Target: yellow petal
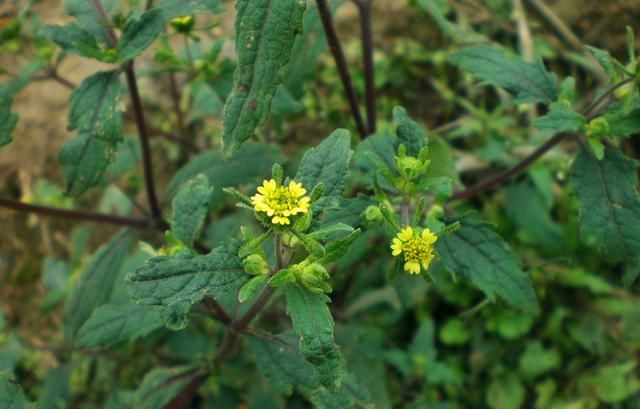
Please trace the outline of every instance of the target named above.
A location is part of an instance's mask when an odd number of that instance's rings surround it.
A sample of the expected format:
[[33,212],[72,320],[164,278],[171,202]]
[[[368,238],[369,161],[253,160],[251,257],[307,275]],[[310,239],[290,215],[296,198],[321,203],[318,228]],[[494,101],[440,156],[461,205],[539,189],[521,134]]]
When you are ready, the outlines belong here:
[[399,246],[392,245],[391,247],[393,256],[397,256],[401,254],[402,252],[402,248],[403,247]]
[[403,241],[407,241],[413,237],[413,231],[411,227],[405,227],[397,236],[398,238]]
[[418,262],[412,261],[408,261],[410,262],[406,262],[404,266],[404,270],[412,274],[418,274],[420,271],[420,265]]
[[436,242],[437,240],[437,236],[431,232],[428,228],[425,228],[422,233],[422,239],[428,244],[432,244]]

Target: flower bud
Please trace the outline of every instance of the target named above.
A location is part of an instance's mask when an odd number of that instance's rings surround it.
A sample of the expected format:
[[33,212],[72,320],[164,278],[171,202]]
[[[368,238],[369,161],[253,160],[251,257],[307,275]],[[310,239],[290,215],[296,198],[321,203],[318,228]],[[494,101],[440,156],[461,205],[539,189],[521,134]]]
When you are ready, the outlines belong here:
[[269,273],[269,266],[266,260],[259,254],[255,254],[250,255],[243,260],[242,264],[246,272],[251,275],[264,275]]
[[608,136],[610,129],[609,124],[607,119],[603,117],[599,117],[590,121],[587,126],[586,133],[588,138],[596,138],[604,136]]
[[422,175],[425,171],[425,164],[416,158],[410,156],[406,156],[402,157],[398,156],[395,159],[396,165],[400,174],[407,179],[414,179]]
[[170,21],[171,26],[179,33],[187,34],[191,32],[194,26],[194,17],[190,15],[182,16],[174,18]]
[[369,205],[362,214],[362,216],[367,223],[371,225],[376,225],[381,223],[384,219],[382,212],[379,207],[374,205]]
[[290,248],[296,247],[300,242],[300,241],[293,233],[289,232],[284,232],[282,235],[282,241],[284,245]]

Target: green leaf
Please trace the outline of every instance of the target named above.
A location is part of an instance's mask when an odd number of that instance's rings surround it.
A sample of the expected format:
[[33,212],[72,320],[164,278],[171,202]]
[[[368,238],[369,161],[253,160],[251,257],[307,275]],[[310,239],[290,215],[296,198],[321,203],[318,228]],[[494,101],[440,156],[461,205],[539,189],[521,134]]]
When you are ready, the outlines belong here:
[[68,130],[77,129],[78,135],[63,146],[59,153],[59,161],[64,169],[64,178],[67,184],[67,194],[74,196],[78,196],[99,182],[107,166],[113,161],[114,153],[118,143],[122,140],[122,116],[118,109],[118,103],[122,91],[117,70],[100,72],[84,80],[80,86],[71,93],[70,100],[70,108],[68,118]]
[[583,115],[573,111],[565,103],[551,103],[549,111],[544,117],[536,118],[533,122],[533,126],[541,130],[551,133],[557,133],[571,131],[577,132],[583,130],[586,125],[586,120]]
[[85,265],[66,304],[63,321],[65,339],[70,340],[74,339],[78,331],[91,315],[95,309],[109,301],[120,268],[134,241],[134,234],[127,230],[122,230],[109,241],[109,242],[98,249]]
[[255,355],[258,367],[263,374],[279,392],[289,396],[296,388],[303,393],[308,393],[317,388],[319,384],[314,368],[302,355],[299,351],[296,338],[291,335],[282,334],[273,336],[269,335],[264,337],[249,336],[250,345]]
[[501,237],[497,234],[486,224],[469,216],[464,216],[460,221],[462,227],[451,233],[439,237],[436,246],[437,253],[447,268],[469,280],[481,289],[489,298],[494,299],[498,296],[514,307],[531,312],[537,311],[538,305],[535,292],[529,279],[523,272],[516,257]]
[[342,388],[335,393],[325,388],[320,388],[309,398],[317,409],[344,409],[354,407],[354,403],[359,408],[367,408],[374,407],[371,403],[369,391],[358,382],[353,375],[349,374],[344,377]]
[[560,355],[556,349],[545,349],[540,341],[533,341],[529,342],[524,352],[521,356],[519,362],[519,368],[521,373],[528,378],[534,378],[557,367],[560,363]]
[[508,187],[506,191],[506,210],[508,215],[514,222],[518,229],[518,236],[523,242],[536,244],[545,248],[554,249],[563,248],[561,231],[559,227],[551,218],[551,207],[545,200],[543,193],[532,183],[528,181],[513,184]]
[[398,106],[393,109],[393,115],[396,128],[397,139],[395,144],[396,148],[401,144],[405,146],[407,155],[415,157],[418,157],[420,151],[426,144],[426,137],[420,125],[409,117],[406,111],[403,107]]
[[583,373],[578,379],[578,386],[583,394],[595,394],[600,401],[611,404],[620,403],[634,394],[640,391],[640,380],[637,378],[635,369],[637,365],[633,360],[628,360],[622,362],[597,368],[597,370]]
[[614,64],[616,61],[610,54],[608,51],[599,49],[595,47],[588,45],[584,47],[592,53],[611,81],[615,81],[618,77],[616,73],[614,68]]
[[635,109],[629,112],[623,112],[611,114],[605,116],[609,125],[609,130],[608,135],[616,137],[628,137],[640,132],[640,109]]
[[90,348],[103,347],[108,348],[123,342],[131,342],[144,337],[153,331],[163,326],[161,318],[162,307],[145,305],[131,304],[119,305],[107,304],[96,309],[91,316],[78,331],[75,342],[76,348]]
[[325,264],[336,261],[345,255],[353,243],[360,235],[361,231],[360,229],[356,229],[347,236],[341,239],[331,241],[326,245],[325,249],[326,253],[323,257],[319,258],[318,263]]
[[540,59],[535,63],[529,63],[516,56],[508,56],[504,50],[482,45],[463,48],[451,57],[451,62],[481,79],[493,85],[503,88],[514,96],[516,104],[541,102],[549,103],[555,100],[558,94],[558,89],[554,75],[548,72]]
[[11,379],[9,378],[7,374],[0,372],[0,407],[3,408],[20,409],[35,408],[34,404],[28,402],[21,387]]
[[40,28],[39,34],[47,38],[56,44],[64,50],[86,57],[104,61],[104,54],[97,41],[95,36],[90,32],[83,29],[75,23],[70,23],[63,26],[55,25],[46,25]]
[[493,380],[488,387],[486,400],[488,405],[491,409],[520,409],[524,403],[526,390],[519,379],[515,376],[511,375],[512,376],[504,376]]
[[194,14],[199,14],[207,12],[213,12],[213,13],[221,11],[221,0],[158,0],[157,2],[156,8],[160,10],[167,20],[177,17]]
[[287,310],[293,324],[293,328],[300,338],[300,349],[305,358],[315,366],[320,383],[332,391],[337,391],[341,385],[343,373],[343,363],[341,355],[333,337],[334,322],[326,303],[330,300],[326,295],[314,292],[295,284],[290,284],[285,287],[285,294],[287,302]]
[[[76,18],[78,23],[81,28],[92,33],[95,36],[104,41],[106,40],[104,27],[91,1],[81,0],[63,0],[63,5],[66,12],[69,15]],[[119,0],[97,0],[100,1],[108,15],[118,9],[120,5]]]
[[190,383],[199,381],[204,375],[191,367],[181,366],[183,367],[165,368],[156,368],[147,373],[135,394],[133,407],[140,409],[154,409],[163,408]]
[[144,264],[126,276],[127,283],[130,296],[136,303],[156,305],[171,305],[184,302],[196,303],[207,295],[216,298],[222,295],[236,290],[243,284],[246,278],[240,259],[237,255],[237,245],[230,245],[217,247],[210,253],[206,255],[180,255],[172,257],[165,256],[153,257]]
[[581,238],[587,243],[596,244],[606,259],[616,263],[626,263],[625,283],[630,284],[636,279],[640,270],[640,202],[636,188],[638,181],[636,172],[638,164],[617,151],[606,149],[604,158],[599,162],[590,152],[583,149],[573,163],[572,170],[573,190],[578,200],[580,211],[579,217]]
[[0,147],[4,146],[12,141],[11,133],[17,124],[18,116],[11,112],[12,97],[7,88],[0,86]]
[[156,38],[162,31],[166,20],[161,10],[157,9],[153,9],[143,13],[138,19],[128,20],[123,29],[121,37],[118,42],[118,63],[122,64],[134,58],[143,52]]
[[[257,177],[263,177],[269,174],[273,163],[282,159],[278,146],[253,143],[248,143],[243,146],[234,157],[225,161],[221,153],[216,151],[205,152],[194,158],[186,165],[177,172],[169,184],[164,197],[165,201],[171,199],[182,185],[199,174],[204,174],[212,186],[224,187],[231,186],[235,187],[256,181]],[[224,196],[221,190],[217,189],[213,193],[210,205],[212,207],[218,204],[223,200]],[[246,165],[251,162],[251,166]]]
[[182,186],[178,193],[174,198],[172,202],[173,209],[171,217],[171,230],[181,242],[191,247],[198,236],[202,228],[209,209],[209,203],[212,191],[206,176],[201,174],[197,176]]
[[236,0],[237,13],[236,20],[236,49],[238,56],[238,64],[235,75],[233,92],[226,102],[224,113],[224,128],[223,139],[225,156],[231,156],[251,135],[257,127],[264,123],[270,112],[271,102],[277,88],[283,82],[283,69],[290,59],[296,35],[302,32],[302,20],[307,0]]
[[255,296],[265,285],[269,276],[265,274],[253,277],[242,286],[239,291],[238,296],[238,301],[242,303],[245,302]]
[[349,163],[352,152],[350,148],[350,136],[348,130],[338,129],[317,146],[307,151],[302,158],[296,175],[295,180],[301,183],[310,192],[318,183],[323,183],[325,187],[325,195],[312,205],[312,209],[315,215],[321,214],[328,209],[337,207],[343,192],[347,185]]
[[48,369],[42,383],[42,388],[39,393],[37,407],[40,409],[57,409],[69,407],[70,395],[70,377],[72,370],[72,363],[66,363],[49,369]]

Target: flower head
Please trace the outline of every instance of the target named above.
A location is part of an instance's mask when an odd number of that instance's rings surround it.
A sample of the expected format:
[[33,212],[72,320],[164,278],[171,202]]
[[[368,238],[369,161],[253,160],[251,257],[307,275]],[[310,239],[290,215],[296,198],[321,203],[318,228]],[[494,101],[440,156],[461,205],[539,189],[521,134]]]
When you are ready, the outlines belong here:
[[279,186],[274,179],[263,181],[263,185],[257,188],[258,193],[254,195],[251,199],[254,209],[259,212],[264,212],[270,217],[273,224],[288,225],[291,223],[290,217],[299,214],[307,213],[310,205],[310,198],[306,195],[306,191],[300,183],[291,180],[287,186]]
[[412,274],[419,274],[422,266],[426,270],[434,257],[433,246],[437,239],[436,235],[426,228],[421,232],[412,230],[412,227],[406,227],[396,235],[391,245],[392,255],[397,257],[404,253],[404,270]]

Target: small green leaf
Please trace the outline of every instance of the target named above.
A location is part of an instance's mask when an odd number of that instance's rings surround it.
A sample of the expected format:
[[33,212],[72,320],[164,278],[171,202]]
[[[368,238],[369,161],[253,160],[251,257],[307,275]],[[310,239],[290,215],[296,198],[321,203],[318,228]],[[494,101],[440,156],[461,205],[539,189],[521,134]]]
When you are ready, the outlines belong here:
[[66,340],[73,340],[79,330],[89,318],[95,309],[106,303],[110,297],[121,266],[127,253],[130,249],[134,240],[134,235],[127,230],[122,230],[107,243],[98,249],[87,263],[76,282],[70,297],[67,302],[63,320],[63,324]]
[[612,57],[608,51],[602,50],[592,46],[586,46],[584,47],[592,53],[611,81],[615,81],[618,77],[615,71],[614,67],[616,60]]
[[123,29],[122,35],[118,43],[117,53],[118,55],[118,63],[122,64],[134,58],[143,52],[156,38],[162,31],[166,20],[161,10],[153,9],[143,13],[138,19],[127,21]]
[[353,243],[360,235],[361,231],[360,229],[356,229],[347,236],[341,239],[331,241],[327,244],[325,249],[326,253],[323,257],[319,258],[317,262],[320,264],[325,264],[336,261],[345,255]]
[[557,133],[569,131],[577,132],[583,130],[586,125],[586,120],[583,115],[573,111],[563,103],[552,103],[548,112],[545,116],[538,118],[533,121],[533,126],[541,130],[551,133]]
[[609,135],[616,137],[628,137],[635,134],[640,133],[640,109],[635,109],[629,112],[618,112],[606,115],[605,118],[607,119],[609,126]]
[[249,337],[251,347],[254,352],[259,369],[277,390],[286,395],[290,395],[295,389],[308,394],[320,385],[313,367],[301,354],[298,347],[296,337],[291,335],[282,334],[280,335],[260,337],[254,336]]
[[133,304],[127,304],[119,305],[107,304],[96,309],[91,316],[79,330],[75,342],[77,348],[111,347],[123,342],[130,342],[144,337],[153,331],[163,326],[160,313],[163,307]]
[[606,259],[612,262],[625,263],[626,269],[624,280],[626,284],[632,284],[640,271],[640,201],[637,190],[638,180],[636,172],[638,164],[617,151],[606,149],[602,160],[598,160],[590,152],[582,150],[572,166],[573,189],[580,208],[579,216],[581,239],[587,243],[595,243]]
[[22,389],[19,384],[10,379],[8,375],[0,371],[0,408],[23,409],[31,409],[35,408],[35,404],[28,402]]
[[67,193],[73,196],[78,196],[99,182],[107,166],[112,162],[117,145],[122,139],[122,116],[118,109],[118,102],[122,92],[118,70],[100,72],[85,79],[79,87],[73,91],[70,97],[71,104],[68,117],[68,130],[77,129],[78,135],[63,146],[59,153],[59,161],[64,169],[64,178],[67,184]]
[[11,112],[12,97],[7,88],[3,86],[0,86],[0,147],[4,146],[12,141],[11,133],[17,124],[18,116]]
[[135,394],[133,407],[140,409],[152,409],[163,408],[188,385],[198,379],[205,375],[190,367],[182,366],[183,367],[165,368],[155,368],[145,375],[140,386]]
[[206,294],[215,298],[224,294],[237,290],[247,278],[241,263],[241,259],[237,255],[238,250],[237,245],[219,246],[207,255],[180,255],[172,257],[163,256],[151,258],[144,264],[128,274],[126,278],[130,296],[137,303],[155,305],[171,305],[184,302],[194,303],[200,301]]
[[510,56],[503,50],[483,45],[478,45],[463,48],[451,57],[451,62],[481,79],[493,85],[503,88],[514,96],[516,104],[541,102],[549,103],[557,99],[558,93],[558,87],[556,83],[555,76],[546,70],[541,60],[534,63],[529,63],[516,56]]
[[224,118],[224,131],[223,136],[225,156],[231,156],[269,116],[272,99],[278,87],[283,82],[283,68],[289,61],[296,36],[303,31],[302,23],[303,15],[306,5],[306,0],[237,0],[236,4],[237,14],[235,23],[236,29],[236,49],[238,56],[238,65],[235,75],[233,92],[225,103]]
[[[76,18],[79,26],[83,29],[91,33],[102,41],[106,41],[104,26],[91,1],[81,0],[63,0],[63,5],[66,13],[71,16]],[[119,0],[99,0],[103,6],[107,15],[109,15],[120,7],[120,3]]]
[[515,376],[505,376],[494,379],[489,385],[486,399],[488,406],[492,409],[520,409],[524,403],[526,390],[519,379]]
[[472,282],[482,290],[489,298],[494,299],[497,295],[514,307],[531,312],[537,311],[538,305],[535,292],[529,279],[523,272],[516,257],[502,238],[491,229],[488,225],[469,216],[459,219],[461,227],[455,231],[439,237],[436,243],[436,251],[446,267],[453,272],[461,275]]
[[406,111],[403,107],[398,106],[393,109],[393,115],[396,126],[397,141],[395,145],[396,147],[402,144],[406,147],[406,152],[408,156],[418,157],[420,151],[426,144],[426,137],[420,125],[409,117]]
[[172,202],[173,209],[171,217],[171,230],[181,242],[191,247],[198,236],[202,228],[209,209],[209,205],[212,189],[209,185],[207,177],[201,174],[197,176],[182,186]]
[[340,199],[347,184],[349,162],[352,154],[350,147],[350,136],[348,130],[338,129],[316,147],[307,151],[301,160],[295,179],[299,182],[310,192],[318,183],[323,183],[325,187],[325,195],[312,205],[312,209],[315,215],[321,214],[328,209],[337,207]]
[[527,346],[519,361],[519,368],[521,373],[528,378],[534,378],[556,368],[560,363],[560,355],[556,349],[545,349],[540,341],[531,341]]
[[294,329],[300,338],[300,350],[307,360],[314,365],[321,384],[333,391],[337,391],[341,385],[343,373],[343,364],[342,357],[333,337],[334,322],[326,303],[330,300],[326,295],[314,292],[295,284],[290,284],[285,287],[285,294],[287,302],[287,310],[293,324]]
[[40,28],[39,33],[55,43],[64,50],[86,57],[104,61],[104,54],[97,41],[95,36],[90,32],[83,29],[75,23],[70,23],[63,26],[55,25],[46,25]]
[[282,269],[275,273],[269,280],[269,285],[273,287],[277,287],[282,286],[286,284],[292,283],[296,281],[296,270],[292,269]]
[[240,289],[238,294],[238,298],[239,302],[243,303],[255,296],[265,285],[268,279],[268,275],[260,275],[252,278],[243,285]]

